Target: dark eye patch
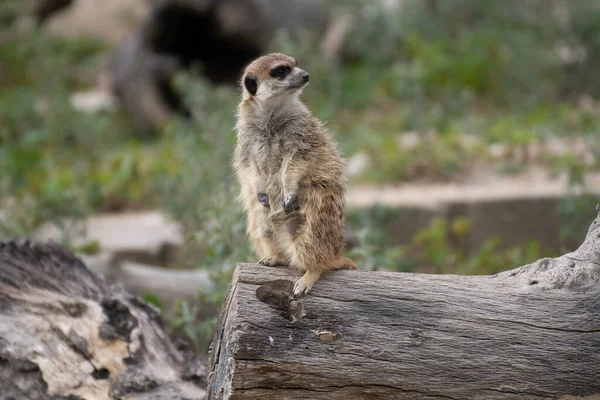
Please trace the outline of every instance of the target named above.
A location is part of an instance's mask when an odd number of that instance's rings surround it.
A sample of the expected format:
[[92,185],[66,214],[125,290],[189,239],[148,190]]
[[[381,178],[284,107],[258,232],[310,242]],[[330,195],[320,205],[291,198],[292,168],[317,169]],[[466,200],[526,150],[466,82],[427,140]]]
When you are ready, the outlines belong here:
[[278,78],[283,78],[289,74],[291,70],[291,68],[287,66],[278,66],[274,68],[270,71],[270,75],[273,77]]

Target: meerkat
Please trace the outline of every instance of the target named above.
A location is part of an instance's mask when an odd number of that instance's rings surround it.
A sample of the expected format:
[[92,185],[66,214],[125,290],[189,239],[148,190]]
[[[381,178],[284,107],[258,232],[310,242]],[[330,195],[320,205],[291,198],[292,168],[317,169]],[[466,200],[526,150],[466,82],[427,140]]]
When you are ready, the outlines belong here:
[[344,161],[331,134],[300,100],[299,96],[309,81],[309,74],[297,66],[296,60],[288,55],[274,53],[257,58],[246,67],[241,80],[242,100],[238,108],[237,141],[233,159],[234,168],[241,187],[241,198],[247,217],[247,231],[262,265],[269,266],[285,265],[301,269],[306,273],[294,284],[294,295],[299,296],[308,293],[324,272],[336,269],[358,269],[354,262],[343,256],[345,215],[345,186]]

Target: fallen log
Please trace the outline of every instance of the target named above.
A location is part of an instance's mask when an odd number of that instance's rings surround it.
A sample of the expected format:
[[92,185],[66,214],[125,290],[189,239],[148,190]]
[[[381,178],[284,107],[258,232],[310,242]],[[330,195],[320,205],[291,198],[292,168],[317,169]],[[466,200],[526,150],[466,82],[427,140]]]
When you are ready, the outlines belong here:
[[205,392],[205,369],[200,359],[190,351],[183,351],[175,347],[164,332],[158,311],[151,306],[126,293],[118,286],[108,286],[87,269],[73,254],[56,244],[37,244],[24,239],[0,243],[0,399],[77,399],[94,400],[117,399],[203,399]]
[[207,304],[199,301],[199,294],[210,292],[215,287],[208,271],[199,269],[176,270],[124,260],[119,260],[111,254],[104,253],[102,254],[82,257],[85,264],[89,270],[99,276],[108,284],[119,284],[130,294],[139,297],[143,297],[150,294],[160,301],[163,317],[167,320],[171,320],[175,315],[178,302],[185,299],[190,305],[198,307],[200,316],[209,317],[215,317],[219,311],[211,304]]
[[532,264],[491,276],[466,276],[354,271],[334,271],[323,277],[308,296],[295,300],[291,294],[292,282],[300,276],[282,268],[271,268],[250,264],[239,264],[235,272],[231,289],[220,315],[209,366],[208,399],[545,399],[596,398],[600,393],[600,207],[599,215],[591,225],[584,243],[575,251],[556,258],[544,258]]

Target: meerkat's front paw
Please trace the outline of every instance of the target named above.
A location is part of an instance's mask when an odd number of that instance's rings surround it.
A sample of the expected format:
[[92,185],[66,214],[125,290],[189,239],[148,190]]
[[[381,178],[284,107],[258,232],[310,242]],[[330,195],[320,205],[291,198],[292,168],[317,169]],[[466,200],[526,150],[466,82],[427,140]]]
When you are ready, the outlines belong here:
[[296,193],[291,192],[284,195],[284,211],[288,214],[299,210],[299,206],[298,197]]
[[267,194],[265,193],[258,193],[257,197],[259,202],[265,207],[268,208],[270,207],[269,198]]
[[271,257],[267,257],[262,259],[258,262],[260,265],[271,267],[275,267],[278,266],[283,265],[283,262],[275,258]]

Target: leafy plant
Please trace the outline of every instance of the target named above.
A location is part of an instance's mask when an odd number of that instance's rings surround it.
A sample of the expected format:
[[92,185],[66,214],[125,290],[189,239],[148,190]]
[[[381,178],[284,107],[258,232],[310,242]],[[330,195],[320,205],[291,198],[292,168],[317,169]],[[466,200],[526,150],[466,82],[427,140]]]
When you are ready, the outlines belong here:
[[426,271],[432,270],[438,273],[485,274],[493,274],[505,270],[518,267],[536,261],[544,255],[548,256],[552,253],[547,250],[543,253],[540,244],[534,240],[529,241],[521,245],[508,248],[500,248],[501,242],[497,237],[486,240],[480,248],[471,255],[451,244],[451,238],[459,241],[467,234],[470,229],[468,220],[461,218],[450,221],[439,217],[433,221],[430,226],[416,234],[406,252],[409,256],[414,258],[417,265]]

